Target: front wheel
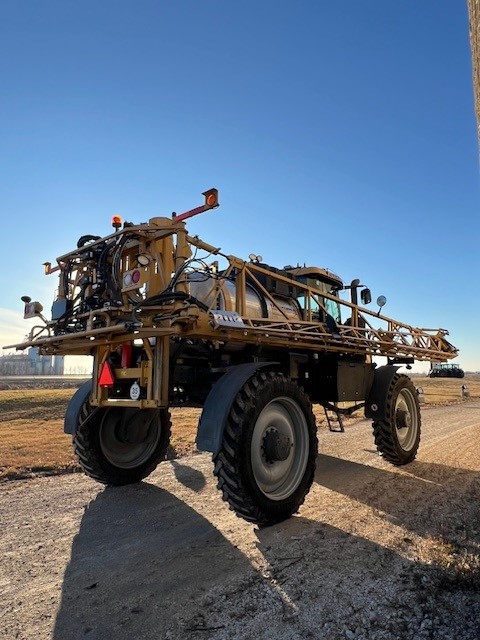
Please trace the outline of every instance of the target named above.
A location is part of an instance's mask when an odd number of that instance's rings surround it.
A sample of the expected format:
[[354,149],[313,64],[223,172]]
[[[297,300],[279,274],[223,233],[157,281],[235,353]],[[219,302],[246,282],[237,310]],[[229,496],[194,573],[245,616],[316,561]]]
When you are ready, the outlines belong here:
[[109,485],[124,485],[138,482],[150,474],[156,467],[160,461],[165,459],[171,431],[170,415],[167,409],[150,409],[138,410],[131,408],[114,408],[94,410],[87,401],[82,408],[77,431],[73,439],[73,448],[80,464],[86,474],[101,483]]
[[398,466],[410,463],[415,459],[420,442],[421,428],[420,407],[417,392],[410,378],[405,375],[395,374],[388,388],[386,410],[384,419],[373,423],[373,430],[375,442],[378,451],[389,462]]
[[262,372],[249,379],[238,392],[230,410],[220,451],[215,457],[215,474],[224,499],[239,517],[262,526],[267,526],[286,519],[296,512],[304,501],[313,481],[317,452],[317,442],[316,425],[309,398],[297,385],[280,374],[272,372]]

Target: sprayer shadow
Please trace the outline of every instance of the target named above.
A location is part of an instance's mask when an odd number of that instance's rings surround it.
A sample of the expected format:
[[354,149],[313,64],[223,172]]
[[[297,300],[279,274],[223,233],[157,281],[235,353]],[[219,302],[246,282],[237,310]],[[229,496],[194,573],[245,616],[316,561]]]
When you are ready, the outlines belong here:
[[[226,578],[229,571],[236,571],[249,564],[244,555],[237,551],[211,523],[170,493],[146,482],[127,487],[106,488],[85,509],[78,532],[73,541],[70,561],[64,575],[61,603],[55,624],[53,640],[70,640],[81,638],[104,640],[127,638],[163,638],[168,631],[180,638],[182,603],[188,604],[217,582]],[[203,576],[199,594],[197,588],[198,580],[191,577]],[[154,621],[152,634],[152,616]]]

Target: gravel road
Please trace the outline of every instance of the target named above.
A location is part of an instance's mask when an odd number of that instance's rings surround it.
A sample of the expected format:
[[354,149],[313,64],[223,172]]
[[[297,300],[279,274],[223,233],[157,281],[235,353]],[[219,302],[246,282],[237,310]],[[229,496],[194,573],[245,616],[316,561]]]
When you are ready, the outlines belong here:
[[28,640],[246,639],[405,640],[424,638],[466,640],[480,638],[480,402],[472,400],[446,407],[423,407],[422,445],[415,463],[395,469],[375,453],[370,423],[362,421],[346,428],[345,434],[322,431],[315,483],[298,515],[274,527],[259,529],[235,517],[216,491],[209,454],[198,454],[162,463],[146,482],[123,488],[106,488],[79,474],[14,481],[0,485],[1,566],[0,577],[0,638]]

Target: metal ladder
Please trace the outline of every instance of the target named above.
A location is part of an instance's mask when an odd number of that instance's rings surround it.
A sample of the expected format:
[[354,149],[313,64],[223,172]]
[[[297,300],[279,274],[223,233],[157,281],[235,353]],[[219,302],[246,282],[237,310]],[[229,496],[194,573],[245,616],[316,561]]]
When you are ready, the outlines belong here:
[[345,432],[343,421],[343,416],[338,412],[333,411],[328,409],[324,405],[324,410],[329,431],[334,432]]

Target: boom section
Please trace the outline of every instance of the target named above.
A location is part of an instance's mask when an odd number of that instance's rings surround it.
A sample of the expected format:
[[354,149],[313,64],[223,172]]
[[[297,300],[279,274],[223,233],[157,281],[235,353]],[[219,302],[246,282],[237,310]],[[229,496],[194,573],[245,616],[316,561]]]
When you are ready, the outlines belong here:
[[[181,338],[231,344],[261,346],[368,357],[383,356],[392,359],[411,358],[422,361],[441,362],[456,357],[458,350],[445,339],[449,331],[414,327],[343,299],[335,289],[307,284],[292,273],[223,253],[220,249],[188,234],[184,221],[158,217],[138,225],[126,225],[111,235],[101,238],[88,236],[80,239],[78,248],[57,258],[57,267],[45,262],[45,273],[58,273],[58,292],[52,308],[52,319],[32,328],[26,341],[13,346],[19,349],[36,346],[42,354],[63,355],[98,355],[97,350],[109,350],[128,342],[137,341],[153,345],[158,338],[164,349],[169,340]],[[337,317],[332,316],[332,305],[339,310]]]

